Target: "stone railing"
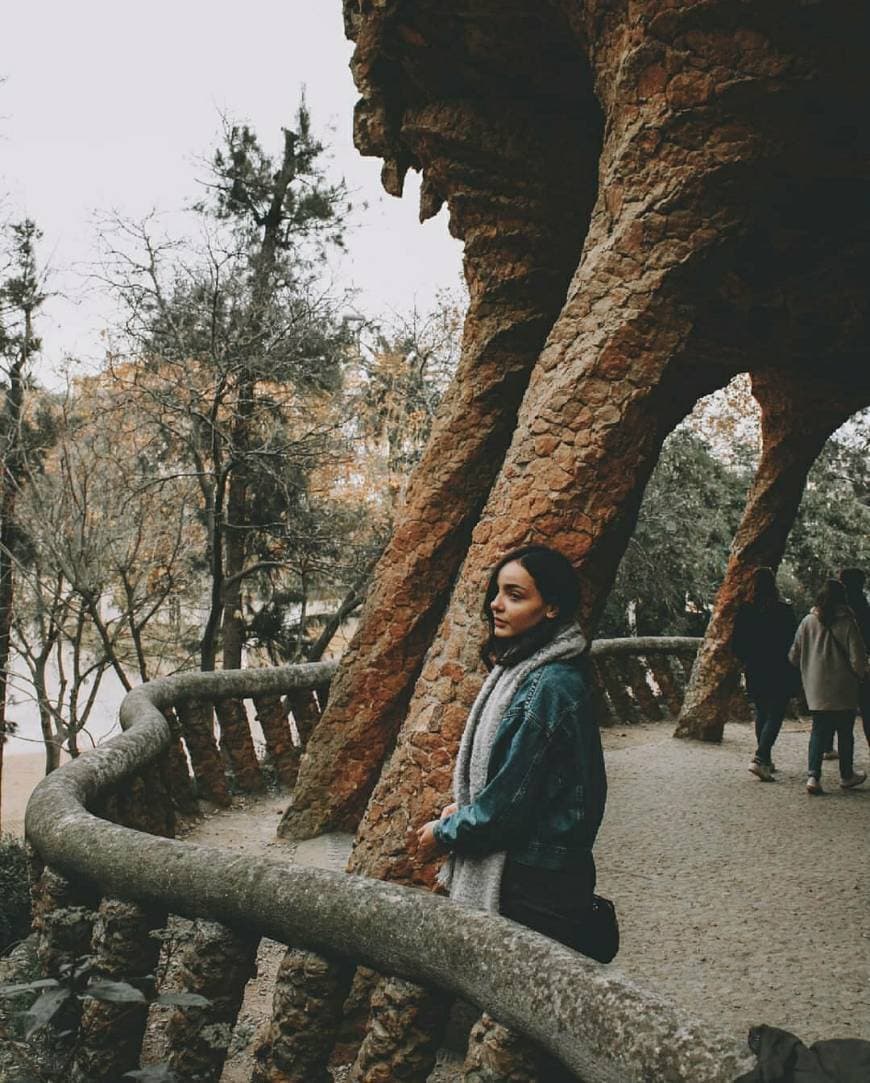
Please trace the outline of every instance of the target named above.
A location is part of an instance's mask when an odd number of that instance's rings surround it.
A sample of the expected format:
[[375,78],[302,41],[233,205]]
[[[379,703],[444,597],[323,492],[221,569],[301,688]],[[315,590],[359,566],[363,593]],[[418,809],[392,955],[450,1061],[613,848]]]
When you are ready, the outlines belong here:
[[[239,723],[247,717],[242,700],[253,699],[273,764],[285,780],[293,771],[288,710],[297,710],[297,732],[318,710],[333,667],[323,663],[296,667],[184,675],[156,681],[131,691],[121,707],[122,735],[55,772],[38,785],[27,808],[27,834],[44,867],[35,895],[40,960],[48,977],[63,975],[83,955],[99,979],[136,985],[156,972],[162,933],[171,914],[199,920],[175,976],[175,988],[198,996],[176,997],[174,1010],[152,1009],[152,1024],[162,1023],[161,1054],[178,1080],[218,1080],[261,937],[289,945],[276,980],[271,1024],[258,1043],[252,1079],[258,1083],[326,1082],[326,1065],[352,1001],[364,1001],[364,966],[395,977],[392,984],[421,989],[414,1026],[426,1032],[426,1003],[456,997],[476,1005],[559,1058],[586,1083],[728,1083],[749,1066],[737,1040],[713,1033],[625,979],[616,967],[603,967],[503,918],[461,908],[429,892],[346,874],[305,868],[246,854],[202,847],[172,839],[174,810],[192,801],[192,780],[212,798],[228,792],[213,734],[211,711]],[[115,1083],[139,1064],[149,1005],[85,996],[75,1018],[64,1018],[72,1083]],[[645,714],[647,693],[674,712],[679,681],[672,657],[695,648],[691,641],[597,644],[592,654],[603,685],[602,707],[619,710],[626,684]],[[244,743],[236,731],[231,752],[222,731],[221,749],[238,784]],[[435,1052],[420,1048],[418,1074],[401,1078],[425,1080]],[[372,998],[372,1031],[383,995]],[[417,1045],[437,1044],[440,1034],[428,1034]],[[628,666],[617,680],[617,659]],[[377,1078],[357,1070],[357,1080]]]

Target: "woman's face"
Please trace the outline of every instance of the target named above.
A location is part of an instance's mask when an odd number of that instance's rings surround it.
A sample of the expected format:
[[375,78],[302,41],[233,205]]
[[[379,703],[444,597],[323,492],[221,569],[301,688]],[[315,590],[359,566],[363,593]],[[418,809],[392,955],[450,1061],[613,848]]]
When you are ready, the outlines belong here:
[[519,561],[511,561],[500,570],[497,579],[497,593],[490,604],[494,625],[494,635],[498,638],[510,638],[527,631],[547,619],[554,619],[558,614],[558,607],[545,602],[533,578]]

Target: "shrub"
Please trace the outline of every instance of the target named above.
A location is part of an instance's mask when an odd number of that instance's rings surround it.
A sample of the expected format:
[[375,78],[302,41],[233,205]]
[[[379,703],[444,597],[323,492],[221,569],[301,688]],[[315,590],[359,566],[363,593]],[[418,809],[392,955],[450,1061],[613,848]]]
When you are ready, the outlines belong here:
[[24,845],[20,840],[9,835],[0,835],[0,953],[4,952],[10,945],[26,937],[30,931],[31,909],[28,856]]

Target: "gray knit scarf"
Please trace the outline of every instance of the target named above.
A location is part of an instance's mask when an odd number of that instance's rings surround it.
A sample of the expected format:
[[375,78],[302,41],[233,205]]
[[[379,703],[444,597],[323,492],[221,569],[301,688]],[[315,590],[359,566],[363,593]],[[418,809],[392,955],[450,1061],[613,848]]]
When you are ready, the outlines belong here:
[[[470,711],[462,737],[454,771],[453,790],[455,802],[461,807],[474,801],[486,785],[490,755],[500,722],[523,681],[535,670],[552,661],[579,657],[586,649],[587,643],[578,625],[573,622],[561,630],[553,639],[527,658],[511,666],[496,665],[487,677]],[[439,874],[438,882],[449,889],[451,899],[461,904],[498,913],[500,889],[506,855],[503,851],[479,857],[452,855]]]

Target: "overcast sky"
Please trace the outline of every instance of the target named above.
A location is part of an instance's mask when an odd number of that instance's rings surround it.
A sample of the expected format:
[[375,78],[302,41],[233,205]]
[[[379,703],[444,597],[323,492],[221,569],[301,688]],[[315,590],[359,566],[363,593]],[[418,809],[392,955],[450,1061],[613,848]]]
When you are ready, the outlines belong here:
[[141,216],[153,208],[175,211],[195,198],[203,160],[217,141],[220,111],[252,124],[267,147],[280,152],[280,127],[290,124],[304,83],[316,131],[325,135],[332,148],[332,172],[347,179],[356,208],[348,241],[349,255],[340,268],[341,282],[360,288],[359,307],[369,315],[429,306],[437,289],[459,284],[461,248],[448,234],[445,213],[422,226],[417,221],[417,178],[410,178],[402,201],[385,195],[379,185],[380,161],[362,158],[352,145],[352,111],[357,95],[347,66],[353,46],[344,39],[340,0],[253,0],[243,4],[217,0],[153,0],[147,5],[122,4],[115,0],[31,0],[4,5],[0,54],[0,195],[5,194],[4,217],[32,216],[45,233],[41,251],[54,270],[52,285],[67,296],[52,298],[40,322],[46,365],[56,367],[66,353],[93,363],[103,354],[100,333],[112,314],[86,286],[84,275],[95,256],[94,213],[114,209],[127,216]]

